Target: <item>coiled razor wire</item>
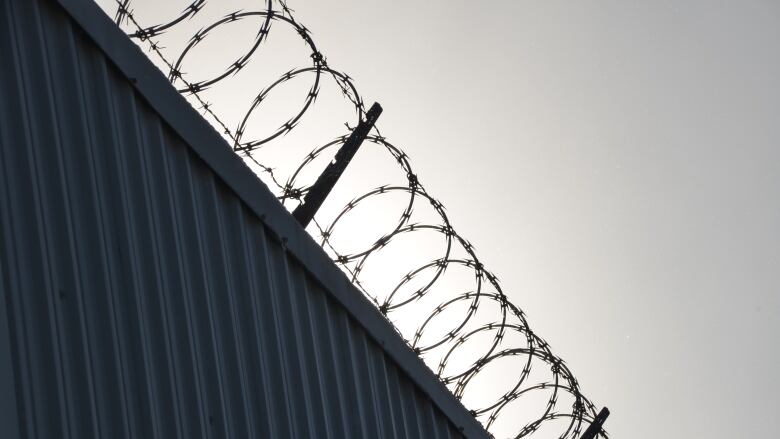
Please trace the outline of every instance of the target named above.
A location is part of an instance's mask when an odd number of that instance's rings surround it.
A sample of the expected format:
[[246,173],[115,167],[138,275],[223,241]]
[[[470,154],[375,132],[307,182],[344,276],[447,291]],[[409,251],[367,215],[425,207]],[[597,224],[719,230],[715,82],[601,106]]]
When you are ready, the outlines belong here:
[[[508,300],[495,276],[480,263],[472,245],[454,230],[441,202],[428,193],[412,169],[408,156],[375,130],[365,141],[386,151],[405,177],[403,184],[384,185],[361,194],[348,203],[327,224],[315,217],[313,234],[354,283],[391,322],[408,321],[395,326],[399,333],[451,391],[490,432],[497,434],[497,420],[505,418],[514,437],[541,437],[578,438],[594,419],[596,408],[582,393],[578,382],[564,362],[552,352],[548,344],[531,330],[522,311]],[[141,25],[133,10],[133,0],[115,0],[115,21],[132,29],[127,34],[158,57],[174,87],[197,105],[210,122],[220,129],[236,153],[253,164],[263,179],[271,184],[281,201],[289,208],[302,200],[310,188],[300,177],[318,158],[331,156],[346,140],[351,129],[348,123],[345,134],[307,154],[297,168],[282,182],[271,167],[260,163],[262,147],[291,132],[314,105],[324,82],[332,80],[355,111],[356,119],[366,114],[363,101],[351,77],[328,66],[325,57],[317,48],[308,29],[296,20],[292,11],[283,0],[258,0],[259,10],[231,12],[194,33],[177,56],[168,58],[157,37],[200,14],[208,1],[193,0],[177,15],[159,24]],[[273,26],[292,27],[310,52],[312,65],[290,70],[257,92],[248,109],[233,129],[212,109],[212,105],[201,94],[229,79],[256,59]],[[252,44],[243,55],[219,73],[198,81],[189,81],[182,69],[185,60],[210,35],[224,26],[250,17],[261,20]],[[365,267],[390,246],[403,237],[421,233],[433,234],[443,240],[443,254],[413,269],[393,282],[395,286],[381,297],[365,285]],[[335,231],[358,206],[389,194],[406,200],[396,222],[377,239],[349,253],[332,240]],[[302,75],[314,75],[313,82],[300,108],[272,133],[254,139],[245,135],[253,114],[275,89]],[[466,272],[473,281],[472,285],[460,285],[465,291],[451,291],[442,279],[454,271]],[[466,398],[467,394],[483,392],[488,386],[497,394],[478,403]],[[419,210],[432,211],[434,220],[414,223],[413,216]],[[519,426],[514,420],[530,414],[529,422]],[[410,315],[418,318],[410,327],[408,319]],[[607,433],[601,430],[598,437],[607,438]],[[516,375],[507,377],[508,369]]]

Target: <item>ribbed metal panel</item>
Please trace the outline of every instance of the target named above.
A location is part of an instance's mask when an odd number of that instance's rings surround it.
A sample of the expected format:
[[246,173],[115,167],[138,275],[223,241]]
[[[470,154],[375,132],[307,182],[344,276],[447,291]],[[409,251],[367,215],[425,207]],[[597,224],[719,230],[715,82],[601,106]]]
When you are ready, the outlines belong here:
[[[160,105],[194,114],[181,99],[153,105],[109,56],[142,57],[128,41],[115,48],[130,55],[108,55],[71,15],[86,14],[43,0],[0,0],[0,298],[0,419],[3,437],[41,438],[354,437],[461,437],[461,430],[483,435],[460,405],[441,396],[447,391],[408,354],[386,324],[342,277],[286,215],[267,192],[253,198],[235,193],[239,184],[215,172],[214,165],[171,125],[177,114],[160,115]],[[215,134],[207,134],[215,158],[230,153]],[[225,158],[221,169],[233,167],[248,175],[237,159]],[[267,191],[257,180],[245,184],[244,192]],[[280,238],[280,227],[290,227],[290,242]],[[267,208],[269,219],[257,212]],[[80,8],[94,7],[73,1]]]

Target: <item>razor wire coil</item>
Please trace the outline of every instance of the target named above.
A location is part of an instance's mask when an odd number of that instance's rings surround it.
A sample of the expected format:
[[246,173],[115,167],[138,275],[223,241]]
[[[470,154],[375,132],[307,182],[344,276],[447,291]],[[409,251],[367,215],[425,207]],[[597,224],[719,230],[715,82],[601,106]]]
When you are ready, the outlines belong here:
[[[578,382],[564,362],[552,352],[549,345],[531,330],[523,312],[507,299],[496,276],[484,267],[471,244],[453,228],[442,204],[428,192],[413,171],[408,155],[391,143],[375,128],[366,141],[387,151],[406,179],[405,184],[386,184],[360,194],[347,203],[328,224],[315,217],[313,234],[360,291],[368,297],[388,320],[394,315],[408,310],[427,298],[448,270],[465,270],[473,274],[474,284],[468,291],[449,294],[422,317],[414,330],[396,329],[407,343],[426,363],[459,400],[488,368],[500,361],[519,358],[520,373],[516,379],[500,383],[499,395],[488,402],[477,405],[464,404],[490,433],[497,419],[508,413],[514,403],[535,393],[547,395],[539,405],[540,414],[526,425],[515,426],[514,438],[530,437],[551,422],[562,421],[556,437],[577,438],[594,419],[597,409],[582,393]],[[311,151],[285,180],[275,174],[275,169],[261,163],[259,156],[264,146],[293,131],[318,98],[324,80],[332,79],[360,118],[366,113],[363,100],[350,76],[330,67],[305,26],[298,22],[285,0],[257,0],[263,7],[254,11],[233,11],[195,32],[172,63],[156,39],[180,24],[198,15],[207,4],[207,0],[193,0],[176,16],[154,25],[141,26],[133,10],[132,0],[116,0],[115,22],[131,26],[128,36],[154,54],[167,70],[168,79],[179,92],[194,99],[199,109],[220,130],[237,154],[254,165],[278,189],[278,197],[285,206],[301,201],[311,187],[298,181],[302,173],[318,159],[327,156],[345,143],[348,133]],[[259,90],[234,130],[200,94],[217,86],[243,69],[260,53],[260,49],[275,25],[290,26],[308,48],[311,65],[290,70]],[[443,254],[407,272],[382,299],[364,284],[363,273],[367,264],[398,238],[423,232],[435,234],[444,240]],[[193,50],[219,28],[248,18],[260,18],[261,23],[248,50],[219,73],[205,79],[188,80],[183,67]],[[407,200],[396,221],[374,241],[354,251],[341,250],[332,238],[345,217],[366,202],[389,194],[401,195]],[[252,115],[276,88],[298,77],[310,74],[315,76],[302,105],[272,133],[258,138],[247,138],[246,132]],[[426,336],[447,313],[459,307],[464,308],[460,317],[453,319],[438,337]],[[412,221],[414,211],[422,206],[435,213],[437,223],[416,223]],[[550,375],[541,383],[531,377],[540,368]],[[459,361],[459,368],[453,369],[454,357],[466,355],[468,359]],[[486,321],[480,310],[496,308]],[[467,345],[481,337],[483,341],[479,349]],[[603,429],[598,437],[608,438]]]

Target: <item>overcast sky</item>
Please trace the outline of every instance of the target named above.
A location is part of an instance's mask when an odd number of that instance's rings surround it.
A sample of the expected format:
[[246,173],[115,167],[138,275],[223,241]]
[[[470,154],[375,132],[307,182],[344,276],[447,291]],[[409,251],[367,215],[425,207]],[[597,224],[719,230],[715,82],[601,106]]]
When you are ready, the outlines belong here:
[[780,117],[780,4],[776,1],[459,1],[299,0],[292,4],[332,63],[355,77],[364,96],[383,103],[382,131],[407,149],[427,187],[445,203],[455,227],[476,244],[481,258],[498,274],[509,297],[528,312],[530,323],[573,368],[588,397],[613,410],[607,426],[614,438],[773,437],[780,429],[780,401]]
[[289,2],[334,68],[350,73],[366,101],[379,101],[386,110],[379,121],[383,134],[405,149],[427,189],[443,202],[456,229],[474,243],[482,260],[498,275],[509,298],[526,311],[531,325],[572,368],[588,398],[613,412],[606,425],[613,438],[772,437],[780,430],[780,378],[780,106],[780,3],[776,1],[462,1],[298,0]]

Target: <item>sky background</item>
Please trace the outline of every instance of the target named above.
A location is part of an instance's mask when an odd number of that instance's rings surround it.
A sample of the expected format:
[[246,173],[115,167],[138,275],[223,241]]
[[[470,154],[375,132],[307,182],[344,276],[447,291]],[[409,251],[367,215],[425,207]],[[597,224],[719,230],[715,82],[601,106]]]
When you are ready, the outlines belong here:
[[[532,328],[569,364],[590,400],[613,411],[606,425],[613,438],[771,437],[779,431],[780,353],[780,7],[778,1],[482,1],[290,0],[297,19],[308,27],[332,67],[349,73],[367,102],[379,101],[385,109],[379,123],[383,134],[406,151],[426,188],[445,204],[453,226],[476,246],[480,259],[500,278],[505,294],[526,312]],[[215,45],[206,60],[221,55]],[[299,66],[306,66],[307,53],[302,51]]]
[[568,362],[590,399],[613,410],[606,427],[615,438],[770,437],[779,432],[780,354],[780,5],[777,1],[601,1],[597,2],[461,1],[298,1],[293,4],[298,18],[314,31],[316,42],[327,51],[329,62],[355,76],[363,95],[384,105],[381,129],[406,148],[427,188],[444,202],[455,227],[476,245],[481,258],[501,278],[505,293],[528,313],[530,325]]

